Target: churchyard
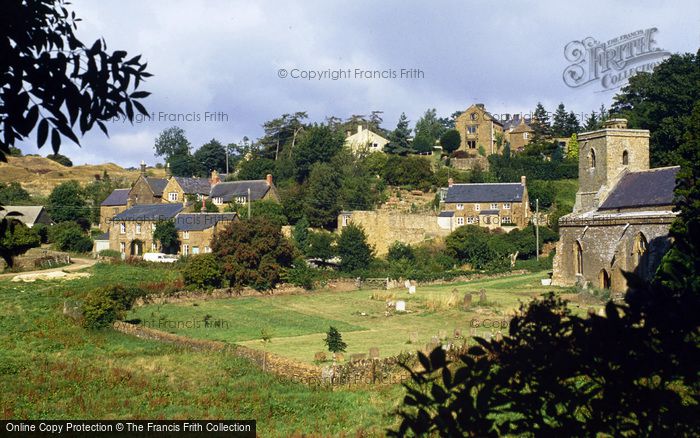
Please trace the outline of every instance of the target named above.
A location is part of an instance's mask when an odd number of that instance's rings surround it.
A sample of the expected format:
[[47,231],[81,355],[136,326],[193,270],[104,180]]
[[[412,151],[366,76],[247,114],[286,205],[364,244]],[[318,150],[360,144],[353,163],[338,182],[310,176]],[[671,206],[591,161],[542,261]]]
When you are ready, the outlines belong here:
[[[164,304],[154,304],[135,308],[128,317],[133,323],[189,337],[228,342],[278,354],[301,362],[322,364],[320,353],[325,351],[327,362],[332,359],[323,342],[326,331],[332,326],[338,329],[347,345],[344,360],[377,355],[381,358],[424,349],[436,343],[459,345],[472,336],[492,337],[508,331],[508,322],[519,306],[546,291],[571,292],[564,289],[542,286],[540,280],[546,277],[546,271],[495,278],[429,286],[417,285],[415,294],[403,287],[389,290],[365,289],[346,292],[336,292],[329,289],[294,295],[247,297]],[[587,312],[592,308],[597,311],[599,306],[572,302],[571,306],[574,312]]]

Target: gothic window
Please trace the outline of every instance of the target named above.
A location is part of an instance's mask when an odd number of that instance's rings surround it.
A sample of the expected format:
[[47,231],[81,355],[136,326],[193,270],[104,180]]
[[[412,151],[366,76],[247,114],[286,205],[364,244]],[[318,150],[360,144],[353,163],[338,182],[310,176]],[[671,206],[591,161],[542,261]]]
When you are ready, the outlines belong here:
[[574,262],[575,274],[579,275],[583,275],[583,252],[581,244],[577,241],[574,245]]
[[629,156],[628,151],[625,150],[622,155],[622,164],[624,165],[628,165],[629,163]]
[[644,235],[640,231],[635,238],[633,252],[633,256],[634,266],[638,274],[644,277],[646,273],[646,269],[645,262],[646,258],[645,256],[647,252],[648,248],[648,243]]
[[599,277],[599,285],[600,289],[609,289],[611,286],[611,281],[610,276],[606,270],[602,269],[600,272]]
[[595,169],[596,165],[596,155],[594,150],[592,148],[589,155],[590,157],[590,167],[591,169]]

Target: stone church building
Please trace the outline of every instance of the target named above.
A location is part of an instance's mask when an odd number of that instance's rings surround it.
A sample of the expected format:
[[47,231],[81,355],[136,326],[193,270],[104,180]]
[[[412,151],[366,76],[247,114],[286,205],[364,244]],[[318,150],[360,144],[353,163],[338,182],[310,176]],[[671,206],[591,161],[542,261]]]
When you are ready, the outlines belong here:
[[621,292],[626,291],[627,283],[622,272],[633,272],[645,279],[652,276],[670,245],[669,229],[676,216],[673,210],[675,180],[679,167],[649,168],[649,130],[627,129],[626,119],[612,119],[600,130],[579,134],[579,187],[573,212],[559,219],[560,236],[554,261],[553,284],[567,286],[576,284]]

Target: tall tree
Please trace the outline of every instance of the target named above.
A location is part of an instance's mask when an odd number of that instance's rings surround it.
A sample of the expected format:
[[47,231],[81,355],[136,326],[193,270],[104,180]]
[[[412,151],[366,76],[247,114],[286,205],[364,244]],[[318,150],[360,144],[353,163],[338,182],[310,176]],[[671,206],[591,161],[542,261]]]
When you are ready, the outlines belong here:
[[119,116],[134,121],[134,109],[144,115],[149,114],[139,100],[148,96],[148,92],[137,90],[142,81],[151,76],[146,70],[147,64],[140,62],[140,55],[127,60],[127,51],[118,50],[108,54],[104,39],[98,39],[89,47],[80,41],[74,32],[80,19],[66,7],[69,3],[62,0],[4,1],[0,17],[0,114],[0,161],[4,161],[14,143],[28,137],[37,126],[37,144],[41,149],[50,135],[53,152],[58,154],[63,136],[78,144],[77,131],[82,135],[97,125],[107,135],[106,121]]
[[592,131],[596,130],[600,128],[600,125],[598,117],[595,111],[592,111],[588,117],[586,119],[585,124],[583,129],[586,131]]
[[552,123],[551,128],[551,132],[553,136],[558,137],[563,137],[571,134],[567,134],[567,120],[568,114],[563,103],[560,103],[557,108],[554,114]]
[[340,186],[340,176],[337,170],[327,163],[315,163],[312,167],[308,183],[304,212],[311,225],[315,227],[334,228],[337,222],[338,213],[340,212],[340,208],[338,204],[338,198]]
[[293,154],[293,150],[299,135],[305,128],[304,120],[308,118],[307,112],[297,112],[293,114],[284,114],[280,117],[264,123],[263,128],[265,135],[259,140],[262,146],[261,151],[264,157],[277,160],[282,150],[286,149]]
[[446,130],[444,126],[440,121],[437,116],[436,110],[434,109],[428,109],[420,119],[416,122],[415,129],[416,139],[420,136],[424,137],[430,145],[431,150],[435,143],[442,135]]
[[461,138],[459,132],[455,129],[448,129],[440,138],[440,143],[445,153],[450,154],[455,151],[459,148],[461,142]]
[[684,141],[684,132],[690,118],[694,103],[700,99],[700,50],[695,54],[675,54],[665,60],[651,72],[640,72],[631,77],[628,83],[614,99],[612,109],[614,113],[622,115],[628,119],[630,127],[650,130],[650,160],[652,167],[677,164],[680,158],[676,150]]
[[83,196],[83,192],[77,181],[69,181],[60,184],[54,188],[48,198],[47,209],[50,216],[55,223],[67,221],[75,221],[89,219],[91,212]]
[[405,155],[412,151],[409,139],[411,132],[409,126],[409,122],[404,112],[402,113],[397,124],[396,129],[389,134],[389,143],[384,147],[385,152],[392,154]]
[[362,228],[353,224],[349,224],[342,229],[338,242],[338,254],[341,258],[340,269],[345,272],[352,272],[367,268],[374,258],[374,250],[371,245],[367,242],[367,236]]
[[564,132],[564,136],[569,137],[573,134],[578,134],[581,129],[580,123],[576,114],[572,111],[570,111],[566,119],[566,128]]
[[168,254],[172,254],[177,253],[180,243],[174,221],[170,220],[161,220],[156,222],[153,234],[153,240],[160,243],[161,251]]
[[298,143],[293,154],[293,159],[296,170],[296,177],[299,182],[305,181],[308,177],[311,170],[312,165],[317,162],[329,162],[334,155],[343,148],[344,140],[343,133],[334,131],[328,125],[315,125],[305,130],[299,139]]
[[194,160],[200,168],[199,174],[202,176],[208,176],[213,169],[221,173],[226,172],[226,149],[218,140],[214,139],[203,145],[193,154]]
[[539,101],[533,113],[533,117],[530,125],[533,130],[533,136],[532,143],[536,143],[543,142],[551,136],[552,132],[550,125],[548,113],[542,104]]
[[163,130],[156,139],[154,147],[155,155],[164,157],[169,162],[175,156],[190,156],[191,145],[186,136],[185,130],[177,126],[173,126]]

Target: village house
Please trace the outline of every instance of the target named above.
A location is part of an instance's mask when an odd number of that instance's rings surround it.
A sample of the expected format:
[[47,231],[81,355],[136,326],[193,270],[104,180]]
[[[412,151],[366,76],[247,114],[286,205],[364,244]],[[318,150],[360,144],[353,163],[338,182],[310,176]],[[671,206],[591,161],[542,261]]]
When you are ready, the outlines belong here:
[[553,269],[553,284],[568,286],[576,284],[621,292],[627,290],[627,281],[622,272],[633,272],[643,279],[650,279],[670,246],[669,229],[677,214],[673,210],[675,180],[679,167],[649,169],[649,130],[627,129],[626,119],[612,119],[605,123],[603,129],[579,134],[579,187],[573,212],[559,219],[560,240],[557,246]]
[[146,175],[146,165],[142,160],[141,165],[141,173],[139,177],[132,186],[129,192],[127,202],[128,206],[140,204],[154,204],[162,202],[163,191],[168,183],[168,179],[164,178],[151,178]]
[[99,227],[101,231],[106,232],[109,230],[109,220],[113,217],[127,209],[128,205],[129,193],[131,189],[126,188],[124,189],[115,189],[100,205],[100,222]]
[[523,117],[516,114],[513,118],[503,123],[505,139],[509,144],[512,152],[522,152],[527,144],[531,141],[534,130],[531,127],[527,120]]
[[483,183],[455,184],[450,178],[441,211],[438,216],[438,222],[441,228],[452,230],[464,225],[476,225],[490,229],[501,228],[507,231],[517,228],[525,228],[528,224],[530,216],[529,202],[526,184],[526,177],[522,175],[520,183]]
[[250,180],[223,182],[217,184],[212,187],[209,196],[213,203],[221,210],[229,203],[236,203],[242,205],[255,201],[262,200],[271,200],[275,202],[281,202],[271,174],[268,174],[265,180]]
[[455,129],[459,132],[461,139],[461,143],[458,150],[466,151],[470,156],[477,156],[479,153],[479,147],[483,147],[484,155],[498,154],[502,153],[503,143],[499,144],[499,137],[503,137],[503,124],[495,117],[485,110],[484,104],[473,104],[455,119]]
[[23,223],[28,227],[31,228],[36,224],[52,225],[53,223],[46,209],[42,206],[17,206],[5,205],[1,211],[0,209],[0,219],[5,218],[10,213],[17,213],[20,215],[12,215],[11,218]]
[[352,152],[356,154],[378,152],[384,152],[384,146],[389,143],[389,140],[358,124],[356,133],[352,134],[348,130],[344,145],[353,151]]
[[178,231],[178,238],[180,242],[180,255],[193,255],[211,252],[211,243],[214,235],[224,227],[237,219],[237,213],[179,213],[175,218],[175,224]]
[[183,208],[183,204],[158,203],[160,204],[142,204],[136,205],[118,214],[111,219],[109,231],[109,248],[127,256],[142,256],[146,251],[158,252],[158,244],[153,239],[156,223],[161,220],[172,220]]
[[[169,178],[167,183],[163,190],[162,202],[175,203],[182,203],[187,206],[189,200],[192,199],[199,201],[208,197],[210,193],[212,185],[212,181],[205,178],[183,177],[174,176]],[[218,176],[214,170],[212,176],[217,178],[215,184],[219,182]]]

